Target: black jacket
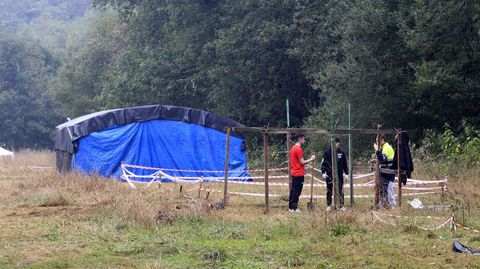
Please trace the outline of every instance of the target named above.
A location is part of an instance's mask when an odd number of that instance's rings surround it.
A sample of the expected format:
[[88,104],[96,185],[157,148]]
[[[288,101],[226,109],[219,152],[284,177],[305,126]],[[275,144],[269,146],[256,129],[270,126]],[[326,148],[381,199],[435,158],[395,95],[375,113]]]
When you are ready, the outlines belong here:
[[403,131],[401,131],[400,133],[399,131],[400,143],[400,152],[399,156],[397,151],[395,151],[394,161],[393,162],[392,169],[397,169],[397,159],[399,158],[400,162],[400,169],[406,172],[404,174],[400,176],[401,181],[405,186],[407,178],[411,178],[411,174],[414,170],[414,168],[410,149],[409,142],[409,137],[407,132]]
[[[321,169],[322,173],[327,173],[327,174],[331,179],[332,175],[332,153],[330,148],[324,152],[323,157],[323,161],[321,165]],[[340,177],[343,173],[348,175],[348,166],[346,156],[344,152],[340,149],[337,149],[337,166],[338,174]]]

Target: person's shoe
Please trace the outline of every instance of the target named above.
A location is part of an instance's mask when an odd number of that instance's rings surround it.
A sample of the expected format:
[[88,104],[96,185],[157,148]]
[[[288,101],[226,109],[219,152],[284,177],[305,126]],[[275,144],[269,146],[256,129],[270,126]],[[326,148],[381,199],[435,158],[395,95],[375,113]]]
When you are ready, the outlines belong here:
[[289,209],[289,212],[294,212],[296,210],[293,209]]
[[331,206],[327,206],[326,209],[327,212],[329,212],[333,209],[332,208]]
[[301,211],[301,210],[297,208],[298,209],[289,209],[289,212],[296,213],[300,213]]
[[345,212],[346,210],[346,208],[342,206],[342,207],[339,208],[339,211]]

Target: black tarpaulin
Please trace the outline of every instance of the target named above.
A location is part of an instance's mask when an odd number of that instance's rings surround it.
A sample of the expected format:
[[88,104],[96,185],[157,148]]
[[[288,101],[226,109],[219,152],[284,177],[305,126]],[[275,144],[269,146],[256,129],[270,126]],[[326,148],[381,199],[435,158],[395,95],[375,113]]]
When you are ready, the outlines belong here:
[[134,122],[145,121],[157,119],[172,120],[180,121],[197,124],[224,132],[226,127],[245,127],[244,125],[224,117],[219,116],[215,114],[197,109],[182,107],[162,105],[149,105],[143,106],[114,109],[97,112],[79,117],[64,123],[56,127],[55,150],[59,150],[67,152],[71,154],[75,152],[73,143],[80,138],[93,132],[118,125],[122,125]]

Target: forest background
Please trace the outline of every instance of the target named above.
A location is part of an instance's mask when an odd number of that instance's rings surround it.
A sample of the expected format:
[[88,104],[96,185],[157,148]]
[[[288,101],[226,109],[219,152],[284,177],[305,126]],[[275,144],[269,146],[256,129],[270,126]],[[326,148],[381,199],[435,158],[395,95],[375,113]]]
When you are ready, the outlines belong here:
[[[9,149],[34,148],[52,148],[54,127],[70,118],[110,108],[154,104],[185,106],[210,111],[237,121],[247,126],[287,127],[285,101],[290,100],[290,126],[328,128],[333,120],[339,120],[338,127],[347,127],[347,104],[352,105],[352,127],[357,128],[375,128],[380,123],[385,128],[401,128],[409,130],[412,142],[429,156],[472,165],[480,163],[480,3],[474,0],[438,1],[414,0],[327,0],[323,1],[291,0],[234,1],[230,0],[183,0],[169,1],[147,0],[0,0],[0,131],[0,142]],[[358,155],[371,148],[371,138],[359,138],[354,141]]]

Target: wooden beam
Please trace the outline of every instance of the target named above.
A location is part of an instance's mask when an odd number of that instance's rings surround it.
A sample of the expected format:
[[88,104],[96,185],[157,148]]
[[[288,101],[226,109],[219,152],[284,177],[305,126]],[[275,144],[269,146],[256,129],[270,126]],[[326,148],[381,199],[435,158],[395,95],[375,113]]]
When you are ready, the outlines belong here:
[[[256,132],[272,134],[290,134],[294,133],[313,134],[330,134],[330,130],[319,128],[293,128],[257,127],[233,127],[231,130],[241,132]],[[372,129],[348,129],[340,128],[335,130],[336,134],[379,134],[377,133],[384,134],[396,134],[396,130],[392,129],[384,129],[380,130]]]

